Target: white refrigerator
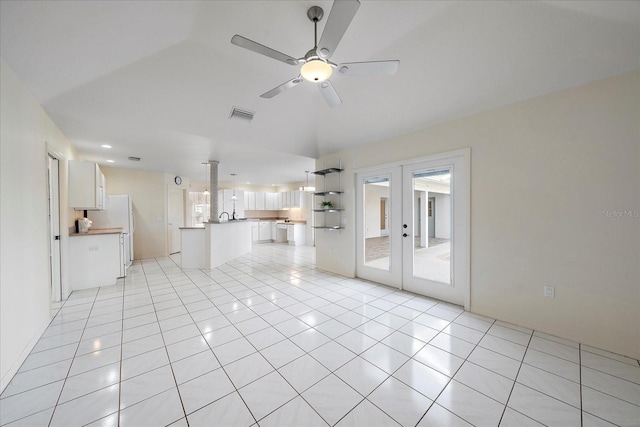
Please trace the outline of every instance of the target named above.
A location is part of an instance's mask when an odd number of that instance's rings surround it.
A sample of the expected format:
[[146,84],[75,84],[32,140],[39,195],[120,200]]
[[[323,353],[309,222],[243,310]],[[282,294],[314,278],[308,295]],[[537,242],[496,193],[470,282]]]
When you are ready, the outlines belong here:
[[126,276],[126,270],[131,264],[134,258],[133,237],[135,229],[135,218],[132,206],[132,201],[130,195],[110,195],[106,197],[105,205],[105,209],[100,211],[87,211],[88,217],[92,222],[92,228],[122,228],[120,251],[121,265],[121,277]]

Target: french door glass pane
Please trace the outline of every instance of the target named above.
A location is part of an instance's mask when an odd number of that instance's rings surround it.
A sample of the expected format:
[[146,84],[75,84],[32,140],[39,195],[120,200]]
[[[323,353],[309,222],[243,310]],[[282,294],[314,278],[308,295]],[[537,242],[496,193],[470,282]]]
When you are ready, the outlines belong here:
[[389,187],[390,181],[390,176],[381,176],[383,177],[369,178],[365,179],[363,183],[364,229],[364,265],[371,267],[389,271],[390,265],[390,238],[388,229],[390,205],[391,204]]
[[452,223],[451,184],[451,167],[436,169],[414,172],[412,181],[413,199],[414,242],[413,247],[413,276],[419,278],[447,284],[451,284],[451,245]]

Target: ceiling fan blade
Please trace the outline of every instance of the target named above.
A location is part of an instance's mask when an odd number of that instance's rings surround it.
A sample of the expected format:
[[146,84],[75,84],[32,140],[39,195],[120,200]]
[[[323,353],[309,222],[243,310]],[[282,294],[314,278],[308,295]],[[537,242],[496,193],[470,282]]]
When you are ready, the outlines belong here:
[[334,107],[342,104],[341,100],[335,89],[329,80],[326,80],[318,84],[318,87],[328,105],[333,108]]
[[374,76],[391,75],[395,74],[399,66],[399,60],[388,60],[386,61],[356,62],[352,63],[343,63],[338,65],[337,70],[341,75],[348,76]]
[[266,56],[291,65],[298,65],[298,60],[290,56],[270,48],[258,43],[239,35],[234,35],[231,40],[231,43],[238,46],[252,51]]
[[265,98],[271,98],[286,90],[295,86],[304,80],[299,76],[284,83],[265,93],[259,96]]
[[317,48],[317,52],[320,57],[326,59],[332,56],[347,29],[355,15],[360,5],[359,0],[335,0],[332,7]]

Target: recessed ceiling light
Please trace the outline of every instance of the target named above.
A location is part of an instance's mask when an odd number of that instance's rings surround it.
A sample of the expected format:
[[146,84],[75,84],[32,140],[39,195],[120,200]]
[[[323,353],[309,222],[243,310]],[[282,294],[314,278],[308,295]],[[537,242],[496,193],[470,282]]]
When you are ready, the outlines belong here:
[[108,149],[112,148],[112,146],[108,144],[102,144],[101,146],[102,148],[106,148]]
[[114,160],[109,159],[107,160],[105,161],[109,163],[114,163]]

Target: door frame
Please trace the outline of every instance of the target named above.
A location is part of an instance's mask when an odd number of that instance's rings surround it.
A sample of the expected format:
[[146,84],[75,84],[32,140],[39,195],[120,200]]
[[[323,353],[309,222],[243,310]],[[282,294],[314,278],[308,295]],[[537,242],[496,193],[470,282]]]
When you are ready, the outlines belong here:
[[[456,167],[461,174],[457,180],[456,194],[461,195],[460,206],[454,219],[458,240],[457,244],[459,252],[455,262],[457,267],[455,281],[455,285],[463,288],[464,309],[469,311],[471,303],[471,297],[470,268],[471,264],[470,247],[471,225],[470,221],[471,197],[471,148],[463,148],[442,153],[383,164],[362,168],[354,169],[354,180],[356,200],[354,200],[355,211],[356,247],[356,276],[397,288],[403,289],[401,273],[399,281],[397,276],[388,275],[388,277],[378,275],[374,279],[368,273],[368,269],[364,268],[358,257],[364,253],[362,246],[364,241],[363,230],[361,206],[357,199],[362,195],[361,177],[368,175],[375,175],[377,171],[401,167],[427,162],[446,162],[456,158],[460,158],[460,164]],[[398,218],[394,219],[392,213],[389,218],[390,238],[401,229],[403,220],[402,207]],[[393,261],[390,261],[390,269],[394,268]],[[400,183],[401,190],[405,183]],[[403,256],[397,257],[402,261]],[[391,210],[393,211],[393,200]]]
[[[62,245],[62,234],[61,219],[62,213],[60,207],[60,173],[62,156],[47,149],[46,165],[47,169],[47,207],[48,217],[49,261],[49,281],[50,301],[54,302],[58,302],[62,300],[63,290]],[[55,167],[50,166],[53,160]]]

